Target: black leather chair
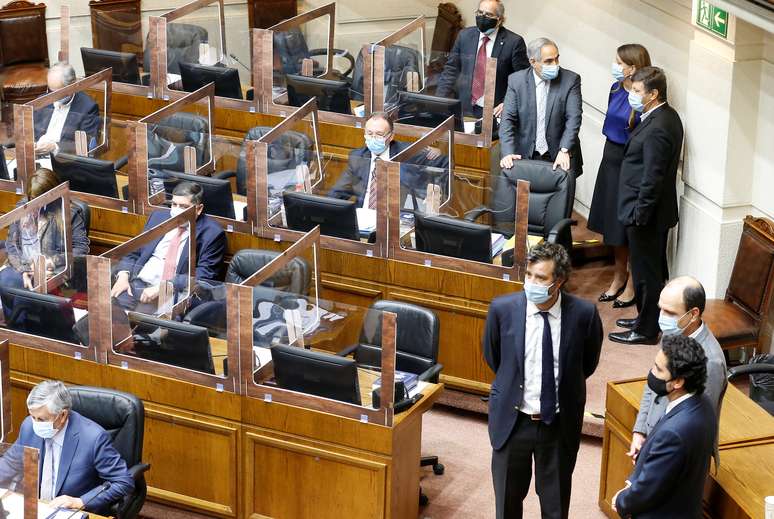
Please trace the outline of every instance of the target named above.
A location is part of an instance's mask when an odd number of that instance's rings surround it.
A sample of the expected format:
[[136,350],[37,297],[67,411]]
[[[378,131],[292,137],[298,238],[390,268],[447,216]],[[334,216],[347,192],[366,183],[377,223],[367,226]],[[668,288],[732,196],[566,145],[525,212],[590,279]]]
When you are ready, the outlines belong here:
[[[410,47],[398,45],[392,45],[385,48],[385,59],[384,98],[386,103],[393,103],[397,102],[399,91],[407,91],[407,78],[409,72],[420,72],[422,64],[420,52]],[[364,65],[362,53],[359,53],[355,63],[350,90],[350,99],[358,101],[364,101],[364,88],[363,79]],[[424,85],[419,84],[420,91]]]
[[[313,147],[310,138],[304,133],[293,131],[287,131],[269,145],[268,150],[268,171],[270,183],[272,174],[285,170],[290,170],[303,163],[308,164],[312,159]],[[245,136],[240,151],[236,171],[227,171],[219,172],[215,177],[223,179],[236,176],[237,192],[242,195],[247,195],[247,177],[246,154],[247,141],[258,140],[272,129],[272,127],[258,126],[250,129]]]
[[[417,374],[420,381],[437,383],[443,366],[438,361],[440,321],[434,312],[421,306],[403,302],[387,300],[380,300],[373,303],[363,323],[359,343],[340,351],[337,355],[346,356],[353,354],[357,364],[372,366],[381,366],[381,312],[390,312],[396,314],[396,351],[395,366],[396,370]],[[434,473],[441,476],[444,472],[444,467],[436,456],[422,456],[420,466],[432,466]],[[424,505],[428,499],[420,492],[420,500]]]
[[148,152],[148,165],[149,169],[160,171],[166,170],[180,172],[184,172],[184,150],[186,146],[192,146],[196,151],[196,157],[197,165],[201,165],[209,161],[209,149],[208,145],[209,127],[205,117],[185,112],[182,112],[166,117],[156,124],[149,125],[147,140]]
[[80,212],[83,219],[86,232],[88,233],[90,228],[90,208],[88,204],[81,200],[76,198],[71,197],[70,201],[72,206],[74,206],[74,209]]
[[5,158],[5,147],[0,143],[0,180],[10,180],[10,178]]
[[526,180],[530,182],[528,222],[528,234],[542,236],[546,241],[563,245],[569,253],[572,247],[571,218],[575,187],[574,174],[558,169],[554,171],[551,163],[532,160],[518,160],[512,169],[503,169],[501,174],[492,177],[491,196],[487,206],[475,208],[467,213],[466,220],[473,221],[485,214],[491,214],[493,230],[509,236],[513,234],[513,224],[515,216],[515,204],[516,182],[520,180]]
[[[175,22],[167,24],[167,73],[180,74],[179,62],[199,63],[199,44],[208,42],[208,31],[200,26]],[[150,71],[149,35],[147,35],[145,45],[146,51],[143,58],[143,64],[145,72]]]
[[729,381],[739,376],[748,375],[750,384],[749,393],[749,397],[774,417],[774,355],[768,355],[764,354],[753,357],[748,364],[733,367],[728,370],[727,377]]
[[135,395],[105,388],[82,386],[69,387],[73,402],[73,410],[97,423],[105,429],[111,437],[113,445],[126,463],[130,473],[134,479],[135,487],[134,492],[119,502],[112,504],[111,514],[119,519],[128,519],[137,517],[146,499],[147,489],[144,474],[151,466],[142,462],[144,426],[144,405]]
[[[282,31],[274,31],[273,40],[274,53],[276,58],[275,63],[279,63],[279,70],[274,71],[283,75],[292,74],[297,75],[301,73],[302,63],[304,59],[327,55],[327,48],[309,49],[304,36],[300,28],[297,27]],[[337,70],[330,71],[336,79],[342,80],[348,78],[355,65],[355,61],[353,57],[348,51],[335,48],[331,50],[335,57],[346,59],[349,63],[348,68],[343,71]],[[313,69],[313,76],[319,76],[324,72],[321,66],[315,62]]]
[[[311,271],[307,262],[302,258],[295,258],[285,267],[276,273],[260,287],[255,287],[253,291],[253,305],[262,300],[272,300],[277,292],[304,295],[308,294],[311,281]],[[211,336],[225,336],[226,330],[227,309],[224,301],[225,293],[220,287],[205,287],[198,285],[197,291],[204,294],[205,301],[192,309],[184,318],[184,322],[208,328]],[[225,277],[225,283],[239,284],[259,270],[280,254],[280,252],[260,249],[242,249],[233,256]]]

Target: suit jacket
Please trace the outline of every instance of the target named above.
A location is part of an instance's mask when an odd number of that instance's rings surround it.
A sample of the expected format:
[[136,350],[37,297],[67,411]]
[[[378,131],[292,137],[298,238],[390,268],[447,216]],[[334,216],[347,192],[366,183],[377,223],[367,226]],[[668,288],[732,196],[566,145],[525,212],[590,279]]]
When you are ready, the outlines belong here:
[[[484,356],[489,366],[495,373],[495,379],[491,386],[489,405],[489,434],[493,449],[498,450],[504,446],[517,420],[518,409],[523,402],[525,370],[525,332],[527,301],[523,291],[495,298],[490,306],[487,318],[483,343]],[[602,325],[595,304],[563,292],[561,304],[561,325],[559,353],[558,389],[559,421],[565,445],[575,453],[579,446],[586,395],[586,379],[593,374],[598,364],[603,337]]]
[[[436,96],[447,97],[459,96],[464,111],[469,114],[472,109],[471,99],[473,78],[480,34],[478,27],[468,27],[459,32],[439,79],[436,91]],[[498,30],[492,51],[491,57],[497,58],[497,69],[494,102],[495,107],[504,101],[508,83],[508,77],[515,72],[529,67],[525,42],[521,36],[501,26]]]
[[[64,221],[62,217],[61,204],[58,200],[44,208],[47,219],[45,225],[39,229],[38,234],[41,246],[41,254],[48,258],[52,259],[56,267],[62,267],[66,264],[65,249]],[[33,263],[26,260],[22,257],[22,243],[20,222],[16,221],[10,225],[6,242],[7,260],[8,264],[20,273],[34,271]],[[72,249],[73,255],[84,256],[89,253],[89,242],[83,214],[78,206],[72,205],[70,209],[71,223],[70,228]],[[24,198],[15,204],[18,207],[25,204],[28,200]]]
[[[570,168],[577,176],[582,174],[583,160],[578,136],[582,120],[581,77],[568,69],[560,68],[557,78],[551,81],[546,102],[546,137],[550,158],[554,160],[562,148],[568,149],[571,156]],[[536,85],[532,67],[512,74],[509,78],[499,132],[502,155],[517,154],[526,159],[531,158],[535,150],[537,116]]]
[[634,471],[630,477],[631,487],[621,492],[616,499],[616,507],[620,516],[624,518],[631,517],[639,519],[700,519],[702,515],[702,496],[717,428],[713,426],[717,419],[709,401],[704,395],[694,395],[679,404],[659,422],[647,439],[638,456]]
[[[358,207],[362,206],[366,193],[370,172],[371,151],[365,146],[349,152],[348,163],[346,168],[328,194],[328,196],[343,199],[350,199],[354,197]],[[446,169],[448,174],[448,158],[444,155],[432,160],[427,158],[426,153],[422,152],[401,164],[401,182],[409,187],[421,190],[426,188],[428,177],[409,165],[425,166]],[[411,143],[393,140],[390,144],[390,158],[408,148]]]
[[618,218],[625,225],[653,225],[661,230],[666,230],[674,226],[678,220],[678,211],[676,189],[676,178],[683,140],[683,128],[679,115],[670,105],[664,104],[649,114],[632,132],[624,148],[624,156],[620,171],[619,186]]
[[[223,229],[218,222],[209,217],[204,213],[197,218],[195,227],[196,237],[196,257],[195,276],[196,280],[218,281],[222,279],[223,259],[226,247],[226,237]],[[162,237],[128,254],[119,264],[119,271],[128,271],[131,280],[138,275],[145,264],[152,256],[155,249]],[[174,281],[175,289],[182,290],[188,283],[188,266],[189,260],[186,247],[181,255],[176,271],[177,276]],[[170,214],[169,210],[159,210],[152,213],[145,224],[144,231],[156,226],[169,218]]]
[[[97,513],[105,512],[109,505],[121,499],[132,492],[134,488],[134,481],[129,473],[125,462],[113,446],[109,435],[101,426],[89,419],[71,410],[69,416],[59,463],[55,492],[55,496],[64,495],[80,498],[86,505],[86,510]],[[32,419],[28,415],[22,423],[17,440],[0,460],[0,481],[5,486],[21,479],[23,472],[23,447],[32,447],[40,450],[39,475],[38,482],[42,481],[43,462],[46,454],[45,441],[34,433],[32,426]],[[111,483],[108,488],[100,493],[102,483]]]
[[[66,119],[63,128],[59,144],[59,151],[70,153],[75,153],[75,131],[81,130],[87,134],[87,142],[90,143],[98,138],[100,129],[100,116],[98,106],[91,97],[82,92],[77,92],[74,96]],[[36,142],[46,132],[53,112],[53,105],[49,105],[34,112],[34,125]],[[89,148],[93,147],[89,143]]]

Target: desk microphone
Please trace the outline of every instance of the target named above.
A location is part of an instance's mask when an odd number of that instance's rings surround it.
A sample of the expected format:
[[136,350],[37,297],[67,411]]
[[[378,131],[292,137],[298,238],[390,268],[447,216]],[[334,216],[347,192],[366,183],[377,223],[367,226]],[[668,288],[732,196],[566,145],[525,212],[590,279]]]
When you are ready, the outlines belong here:
[[231,53],[229,53],[229,57],[230,57],[235,61],[249,72],[251,72],[250,68],[248,67],[237,58],[235,54]]
[[77,514],[83,512],[86,506],[105,491],[110,488],[111,484],[110,482],[105,482],[101,485],[101,489],[94,495],[84,502],[82,506],[69,515],[64,519],[71,519]]

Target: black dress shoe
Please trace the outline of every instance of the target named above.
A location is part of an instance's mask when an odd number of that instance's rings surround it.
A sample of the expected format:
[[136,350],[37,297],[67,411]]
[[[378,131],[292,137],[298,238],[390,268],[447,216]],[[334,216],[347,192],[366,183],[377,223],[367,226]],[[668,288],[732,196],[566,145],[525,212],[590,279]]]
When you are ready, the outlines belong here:
[[626,331],[622,332],[613,332],[608,335],[609,339],[614,342],[633,345],[636,344],[641,344],[654,345],[658,343],[658,335],[653,337],[649,337],[633,331]]
[[601,302],[608,302],[616,300],[622,294],[626,287],[628,280],[613,294],[608,294],[604,292],[599,296],[598,301]]
[[616,326],[623,328],[631,329],[632,328],[636,325],[637,319],[638,318],[628,318],[624,319],[618,319],[616,322]]
[[626,308],[634,305],[636,302],[635,298],[632,299],[628,301],[622,301],[618,299],[615,300],[612,305],[613,308]]

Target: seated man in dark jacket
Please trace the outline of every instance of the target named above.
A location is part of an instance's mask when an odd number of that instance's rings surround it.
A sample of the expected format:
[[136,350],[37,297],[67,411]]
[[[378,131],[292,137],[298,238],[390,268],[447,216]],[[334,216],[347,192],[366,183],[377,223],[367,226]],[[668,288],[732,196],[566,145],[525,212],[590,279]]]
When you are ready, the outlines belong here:
[[[154,313],[157,307],[161,282],[172,281],[176,292],[184,290],[188,280],[188,231],[181,227],[170,231],[164,236],[132,252],[121,260],[117,277],[110,294],[123,308],[148,313]],[[195,228],[196,234],[196,259],[195,280],[218,281],[222,276],[223,258],[226,247],[226,235],[220,224],[203,213],[203,191],[200,185],[190,182],[181,182],[175,188],[172,195],[172,204],[171,211],[161,210],[152,213],[146,222],[145,230],[150,229],[190,207],[196,207],[197,215]],[[167,270],[168,262],[172,268]]]
[[[346,199],[354,198],[358,207],[376,209],[375,160],[389,160],[407,148],[411,143],[395,141],[392,121],[386,114],[378,112],[371,115],[365,126],[365,136],[366,146],[353,150],[349,155],[347,167],[329,193],[331,197]],[[408,187],[419,190],[425,189],[429,181],[445,183],[448,179],[433,180],[422,168],[409,167],[407,164],[437,168],[448,174],[448,158],[431,148],[409,159],[401,168],[401,182]]]

